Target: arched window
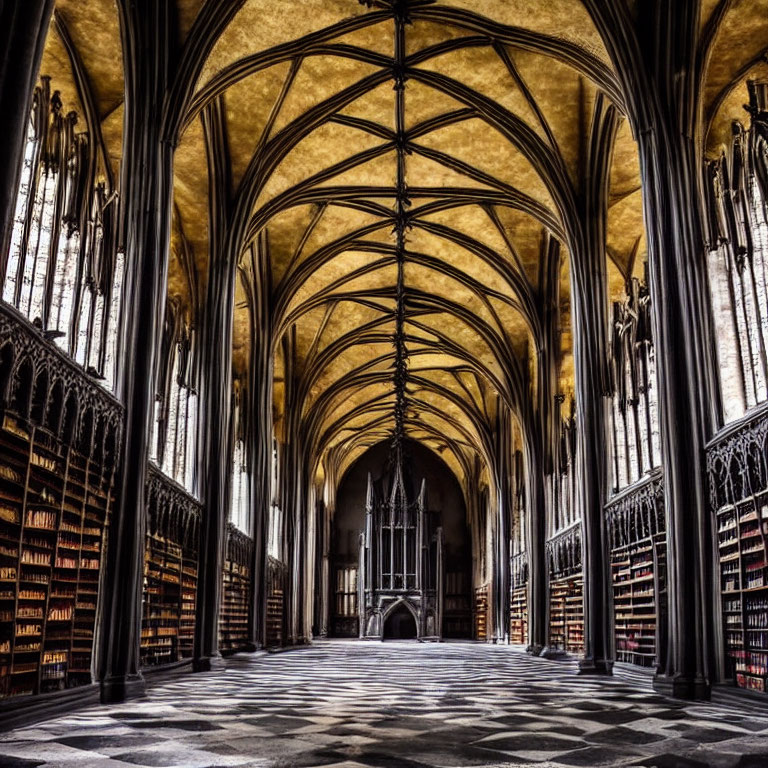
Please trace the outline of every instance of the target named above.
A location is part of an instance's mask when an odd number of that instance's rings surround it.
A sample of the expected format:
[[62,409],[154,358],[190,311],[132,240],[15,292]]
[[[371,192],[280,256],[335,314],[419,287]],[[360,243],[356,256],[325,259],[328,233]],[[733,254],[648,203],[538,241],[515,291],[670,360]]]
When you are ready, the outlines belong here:
[[235,441],[233,457],[232,498],[230,513],[230,521],[240,530],[249,535],[251,526],[250,501],[250,488],[247,455],[245,447],[246,425],[243,411],[240,400],[242,388],[237,385],[235,393],[234,420]]
[[731,146],[714,162],[710,163],[708,177],[710,238],[709,269],[725,421],[730,422],[742,416],[745,412],[768,399],[768,149],[766,112],[768,108],[768,84],[749,83],[749,110],[751,118],[749,129],[734,121]]
[[163,473],[174,480],[192,494],[196,492],[197,478],[196,469],[198,413],[198,400],[193,352],[194,334],[184,322],[177,304],[169,300],[167,305],[162,348],[163,356],[159,370],[152,441],[150,447],[150,459],[154,461]]
[[614,492],[639,480],[659,464],[661,456],[658,416],[658,403],[650,297],[646,280],[631,278],[628,282],[624,298],[613,303],[609,341],[609,366],[612,382],[611,424],[613,443],[613,488]]
[[278,483],[279,461],[278,456],[277,441],[273,439],[272,464],[272,484],[274,496],[269,511],[268,536],[268,555],[278,560],[282,560],[282,546],[283,514],[279,504],[277,491],[278,487]]
[[78,131],[78,114],[73,112],[63,115],[58,90],[51,93],[49,79],[44,76],[34,94],[16,203],[10,249],[0,260],[2,279],[2,298],[41,328],[66,353],[113,391],[116,383],[116,351],[124,273],[124,257],[117,245],[117,198],[104,179],[87,130]]
[[552,475],[552,492],[553,496],[552,515],[548,528],[548,535],[552,536],[576,520],[576,513],[574,501],[574,467],[576,444],[575,401],[571,395],[565,416],[563,413],[563,404],[566,398],[560,395],[556,401],[556,416],[560,425],[558,440],[556,447],[554,471]]

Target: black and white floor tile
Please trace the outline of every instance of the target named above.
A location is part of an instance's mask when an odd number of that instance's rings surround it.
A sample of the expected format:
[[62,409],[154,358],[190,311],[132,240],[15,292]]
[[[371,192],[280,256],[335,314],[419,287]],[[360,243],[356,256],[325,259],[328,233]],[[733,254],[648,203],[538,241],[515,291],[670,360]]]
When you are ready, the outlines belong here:
[[286,653],[235,656],[227,660],[226,672],[181,675],[151,685],[144,699],[121,705],[95,707],[0,735],[0,765],[4,768],[323,768],[388,768],[537,766],[544,767],[641,766],[663,768],[768,768],[768,714],[669,700],[652,691],[650,676],[621,670],[612,678],[577,677],[573,660],[551,661],[531,657],[515,648],[468,643],[420,644],[415,642],[369,643],[354,641],[329,641]]

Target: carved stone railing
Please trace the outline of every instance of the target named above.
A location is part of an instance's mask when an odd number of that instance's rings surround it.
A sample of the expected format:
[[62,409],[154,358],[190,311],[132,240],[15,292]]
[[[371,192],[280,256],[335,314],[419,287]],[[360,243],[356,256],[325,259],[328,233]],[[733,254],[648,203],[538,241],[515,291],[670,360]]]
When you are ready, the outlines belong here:
[[513,556],[510,561],[510,573],[511,589],[517,589],[526,585],[528,580],[528,559],[526,551]]
[[613,497],[605,506],[604,511],[610,549],[615,549],[636,543],[665,531],[665,521],[663,487],[663,476],[660,469],[656,469],[638,482],[624,489]]
[[582,534],[581,521],[576,521],[569,526],[548,540],[545,545],[550,578],[556,579],[580,574],[582,569]]
[[706,447],[706,454],[710,501],[710,505],[713,511],[750,497],[768,488],[768,403],[720,432]]
[[89,456],[96,452],[115,467],[118,463],[122,440],[124,413],[123,405],[52,343],[44,334],[12,307],[0,301],[0,410],[10,409],[23,420],[30,420],[46,428],[65,444],[76,448],[82,453]]
[[250,568],[253,555],[253,539],[240,530],[230,522],[227,526],[227,559],[231,562]]
[[166,476],[153,464],[149,462],[148,466],[146,491],[147,495],[148,525],[149,533],[159,535],[174,541],[187,551],[197,552],[202,511],[202,505],[181,486]]

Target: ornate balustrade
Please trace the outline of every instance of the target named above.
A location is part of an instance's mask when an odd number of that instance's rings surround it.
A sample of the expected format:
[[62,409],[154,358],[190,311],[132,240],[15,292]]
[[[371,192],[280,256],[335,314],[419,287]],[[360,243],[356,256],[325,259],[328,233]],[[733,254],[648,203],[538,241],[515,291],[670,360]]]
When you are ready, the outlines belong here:
[[720,432],[707,446],[707,468],[711,509],[715,511],[727,505],[737,503],[762,491],[768,489],[768,405],[765,405]]
[[84,455],[103,454],[106,463],[117,466],[122,440],[124,410],[122,404],[101,386],[96,379],[86,375],[81,367],[57,348],[45,334],[9,305],[0,301],[0,408],[11,411],[25,421],[31,421],[45,428],[65,445],[76,448]]
[[528,559],[526,551],[512,557],[510,561],[511,588],[516,589],[525,586],[528,580]]
[[581,574],[582,565],[581,528],[581,521],[576,521],[567,528],[559,532],[546,542],[546,551],[549,568],[550,578],[554,579]]
[[609,541],[609,548],[613,550],[636,543],[665,532],[663,485],[663,477],[660,469],[656,469],[638,482],[616,494],[605,506],[604,511]]
[[150,462],[148,466],[147,487],[148,533],[172,540],[184,548],[197,552],[202,509],[202,505],[181,486],[163,473],[157,466]]

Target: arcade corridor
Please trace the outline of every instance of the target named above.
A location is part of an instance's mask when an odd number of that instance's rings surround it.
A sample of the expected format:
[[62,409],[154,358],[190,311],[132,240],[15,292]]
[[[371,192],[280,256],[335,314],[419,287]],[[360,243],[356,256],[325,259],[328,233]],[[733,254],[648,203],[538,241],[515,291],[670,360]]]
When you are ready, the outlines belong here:
[[226,674],[187,675],[152,685],[143,701],[96,707],[0,736],[0,765],[5,767],[114,768],[121,766],[204,768],[240,767],[417,768],[424,766],[658,766],[662,768],[748,768],[768,765],[768,717],[744,710],[673,702],[651,691],[650,677],[621,667],[613,678],[592,678],[560,673],[573,670],[576,661],[553,662],[530,656],[509,647],[467,643],[425,644],[414,642],[362,643],[355,641],[328,641],[300,651],[229,658]]

